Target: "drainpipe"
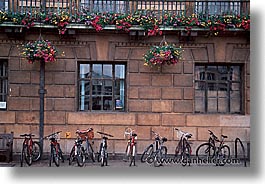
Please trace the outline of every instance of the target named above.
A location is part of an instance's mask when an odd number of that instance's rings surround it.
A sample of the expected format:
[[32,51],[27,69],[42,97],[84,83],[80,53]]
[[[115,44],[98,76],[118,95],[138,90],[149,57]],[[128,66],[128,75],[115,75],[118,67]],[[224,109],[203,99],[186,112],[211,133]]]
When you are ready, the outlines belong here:
[[42,60],[40,62],[40,87],[39,91],[40,99],[40,110],[39,115],[40,119],[39,126],[39,140],[41,148],[41,152],[43,153],[43,145],[44,129],[44,95],[46,92],[45,88],[44,90],[45,84],[45,62],[46,61]]

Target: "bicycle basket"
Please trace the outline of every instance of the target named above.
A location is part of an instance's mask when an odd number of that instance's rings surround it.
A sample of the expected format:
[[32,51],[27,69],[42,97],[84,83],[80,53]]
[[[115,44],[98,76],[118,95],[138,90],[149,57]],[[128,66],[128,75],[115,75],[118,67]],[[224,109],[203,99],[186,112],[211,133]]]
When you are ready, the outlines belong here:
[[91,139],[91,141],[94,137],[94,131],[92,130],[90,130],[87,134],[88,139]]

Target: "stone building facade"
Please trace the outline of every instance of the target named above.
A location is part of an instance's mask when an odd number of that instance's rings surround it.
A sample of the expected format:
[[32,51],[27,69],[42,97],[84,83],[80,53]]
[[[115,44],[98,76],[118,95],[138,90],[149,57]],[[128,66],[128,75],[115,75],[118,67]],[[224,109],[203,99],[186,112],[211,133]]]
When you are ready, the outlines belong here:
[[[61,144],[64,152],[69,153],[74,141],[76,130],[93,127],[95,132],[95,140],[94,149],[98,149],[100,137],[95,131],[103,131],[115,136],[109,140],[109,152],[114,154],[124,152],[126,142],[123,134],[126,127],[134,128],[138,134],[138,153],[141,154],[145,147],[152,142],[153,137],[151,129],[168,138],[167,146],[169,153],[173,153],[178,139],[177,132],[173,129],[176,127],[193,134],[192,141],[193,154],[199,144],[208,140],[209,135],[208,129],[212,130],[218,137],[222,134],[229,136],[227,140],[233,154],[235,137],[239,137],[245,145],[250,141],[250,44],[249,31],[228,31],[215,36],[206,36],[206,31],[200,30],[192,40],[186,41],[181,40],[181,30],[167,30],[163,32],[168,43],[172,43],[183,46],[183,60],[175,65],[165,65],[158,69],[144,66],[143,54],[153,45],[159,45],[164,36],[144,37],[134,40],[128,33],[106,29],[99,33],[94,31],[77,29],[74,35],[67,34],[59,37],[54,28],[41,31],[43,38],[50,40],[60,51],[64,51],[65,55],[59,57],[55,63],[47,63],[45,71],[45,106],[44,135],[61,130]],[[14,145],[14,152],[20,152],[22,140],[19,135],[23,133],[33,133],[39,135],[39,63],[30,64],[21,57],[19,47],[24,40],[35,40],[39,37],[38,29],[33,29],[21,37],[6,33],[2,25],[0,35],[0,62],[6,63],[8,86],[6,107],[0,111],[0,133],[7,133],[13,131],[15,136]],[[124,94],[122,110],[113,108],[107,111],[105,109],[95,110],[81,109],[80,104],[80,68],[81,64],[120,65],[124,66]],[[209,112],[205,111],[205,100],[198,92],[198,80],[197,76],[200,66],[227,67],[238,67],[239,86],[236,90],[240,95],[235,102],[228,105],[220,100],[222,90],[214,89],[208,91],[207,95],[210,96],[210,92],[216,92],[213,98],[218,103],[212,106],[219,109]],[[44,141],[44,151],[48,152],[49,143]],[[70,136],[66,138],[66,132],[70,132]],[[208,111],[210,111],[210,102],[208,102]],[[228,97],[233,100],[232,94]],[[216,91],[220,92],[218,97]]]

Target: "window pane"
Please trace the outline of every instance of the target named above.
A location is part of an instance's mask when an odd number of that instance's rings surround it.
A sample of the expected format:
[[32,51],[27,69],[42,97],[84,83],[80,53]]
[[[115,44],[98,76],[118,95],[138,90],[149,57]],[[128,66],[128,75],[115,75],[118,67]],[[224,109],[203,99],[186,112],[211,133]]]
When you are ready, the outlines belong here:
[[115,107],[116,110],[120,110],[124,108],[124,97],[125,99],[124,90],[124,81],[122,80],[117,80],[119,81],[115,81]]
[[103,105],[103,110],[112,110],[113,108],[112,107],[113,105],[112,100],[112,96],[105,96],[103,97],[103,101],[104,107]]
[[115,68],[115,78],[124,79],[125,77],[125,66],[123,65],[116,65]]
[[223,113],[229,112],[228,111],[228,98],[218,98],[218,112]]
[[102,98],[99,96],[93,96],[92,99],[92,110],[101,110],[102,108],[102,103],[103,105]]
[[88,64],[80,64],[79,70],[80,72],[80,78],[88,78],[90,73],[90,65]]
[[202,113],[206,112],[205,111],[205,98],[195,98],[195,112]]
[[103,65],[103,78],[107,78],[111,79],[112,77],[112,65]]
[[90,95],[90,81],[80,81],[79,84],[79,89],[80,95]]
[[217,112],[217,98],[208,98],[208,112],[215,113]]
[[240,67],[238,66],[234,66],[232,67],[231,68],[231,77],[232,79],[230,80],[236,81],[240,81]]
[[102,64],[93,64],[93,69],[92,78],[102,78]]
[[104,89],[103,94],[106,95],[112,95],[112,80],[105,80],[103,81]]
[[230,112],[233,113],[240,113],[241,112],[240,105],[241,101],[240,103],[240,98],[231,98],[230,101]]
[[103,83],[102,80],[93,80],[92,83],[92,95],[101,95],[102,91],[102,87]]
[[81,111],[85,110],[89,110],[90,109],[89,102],[89,96],[80,96],[80,99],[79,108]]

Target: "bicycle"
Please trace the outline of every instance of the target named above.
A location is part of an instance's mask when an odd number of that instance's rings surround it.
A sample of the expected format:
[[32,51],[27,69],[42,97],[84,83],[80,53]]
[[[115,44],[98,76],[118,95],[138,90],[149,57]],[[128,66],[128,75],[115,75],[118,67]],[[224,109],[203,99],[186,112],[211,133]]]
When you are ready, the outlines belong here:
[[[230,157],[230,149],[228,145],[225,145],[224,140],[225,138],[229,138],[227,136],[223,135],[221,135],[221,140],[219,140],[217,136],[210,130],[208,130],[210,135],[208,142],[202,144],[197,148],[196,153],[196,157],[200,159],[204,159],[207,158],[213,159],[213,157],[216,161],[216,165],[222,166],[225,165],[224,159],[226,159]],[[216,142],[219,142],[219,145],[217,146],[216,147]]]
[[53,161],[58,168],[60,164],[60,161],[61,159],[63,163],[64,161],[63,153],[60,146],[60,143],[58,142],[60,138],[60,133],[63,131],[60,131],[53,133],[43,138],[49,139],[50,141],[50,151],[49,164],[50,168]]
[[31,163],[37,161],[41,158],[42,154],[39,142],[35,141],[33,141],[32,137],[36,136],[35,135],[30,133],[31,134],[23,134],[19,136],[24,137],[24,139],[21,151],[20,160],[20,164],[22,168],[23,166],[23,161],[25,160],[28,165],[29,166],[33,164]]
[[128,166],[132,166],[132,163],[135,167],[136,166],[135,162],[136,146],[137,134],[130,128],[126,128],[124,133],[124,137],[128,139],[125,151],[124,158],[123,160],[125,161],[129,160],[130,161],[130,165]]
[[155,140],[155,141],[148,146],[144,151],[141,157],[141,162],[143,163],[147,162],[150,163],[154,162],[154,166],[160,166],[161,164],[162,159],[165,159],[167,155],[167,147],[163,145],[166,141],[167,143],[167,139],[166,137],[162,137],[157,133],[153,131],[150,131],[154,134]]
[[[76,132],[77,136],[78,136],[72,149],[70,153],[69,160],[69,164],[70,166],[74,159],[78,160],[77,161],[78,166],[82,167],[84,165],[86,157],[87,159],[90,155],[90,157],[93,162],[95,162],[95,154],[91,144],[89,140],[90,138],[91,140],[95,137],[94,136],[93,128],[89,128],[85,130],[77,130]],[[86,144],[86,147],[82,146],[84,140]]]
[[107,145],[107,141],[108,137],[114,137],[114,136],[103,132],[97,131],[97,133],[103,136],[102,139],[101,143],[100,144],[100,148],[98,154],[98,162],[101,162],[101,166],[102,168],[105,164],[107,167],[108,163],[108,158]]
[[175,157],[178,157],[180,154],[180,156],[182,160],[185,159],[189,159],[191,155],[192,151],[190,144],[191,144],[188,139],[190,139],[192,136],[193,135],[187,132],[185,132],[177,128],[174,129],[178,132],[179,135],[180,133],[180,139],[175,149]]

